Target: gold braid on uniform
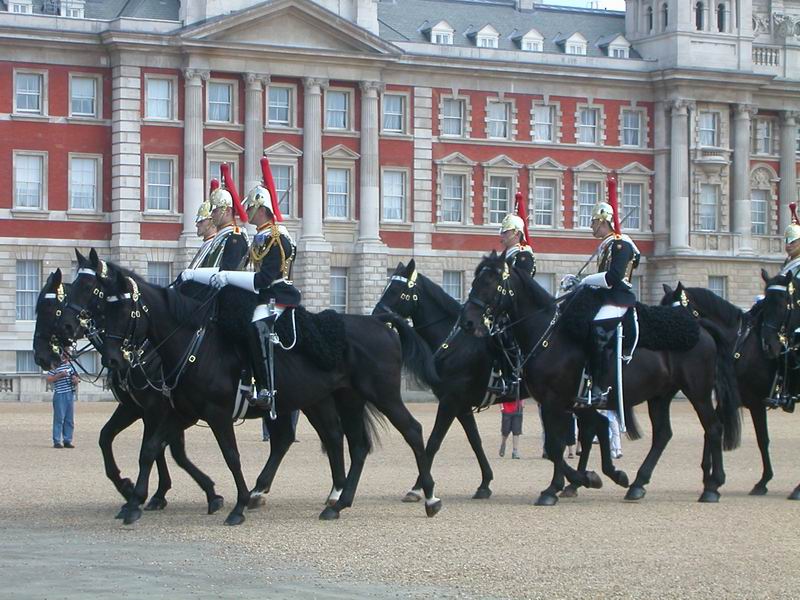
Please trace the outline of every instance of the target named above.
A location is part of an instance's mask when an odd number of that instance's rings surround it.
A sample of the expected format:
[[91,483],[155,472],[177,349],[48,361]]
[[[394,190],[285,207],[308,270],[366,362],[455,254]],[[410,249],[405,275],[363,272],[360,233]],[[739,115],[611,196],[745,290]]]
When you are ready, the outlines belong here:
[[281,264],[280,269],[284,278],[288,278],[289,272],[289,263],[286,259],[285,251],[282,244],[279,241],[281,235],[277,223],[273,222],[270,226],[270,237],[269,241],[262,245],[260,248],[253,244],[250,249],[249,253],[252,263],[258,271],[264,258],[277,242],[281,257]]

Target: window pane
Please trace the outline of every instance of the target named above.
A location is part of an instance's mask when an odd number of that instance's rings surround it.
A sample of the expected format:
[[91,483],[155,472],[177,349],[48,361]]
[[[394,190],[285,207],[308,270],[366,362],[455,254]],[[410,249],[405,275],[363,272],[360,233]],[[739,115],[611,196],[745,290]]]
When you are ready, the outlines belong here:
[[534,221],[535,225],[542,226],[553,226],[553,221],[556,180],[537,178],[535,182],[535,194]]
[[327,169],[327,216],[330,218],[348,218],[349,181],[349,172],[345,169]]
[[42,156],[28,155],[17,155],[14,157],[15,199],[16,197],[15,206],[29,208],[42,208],[43,184],[43,173],[44,159]]
[[768,198],[768,190],[751,190],[751,229],[753,234],[758,235],[767,235],[767,230]]
[[509,211],[509,200],[512,181],[510,177],[501,177],[491,176],[489,183],[489,223],[498,225]]
[[172,119],[172,81],[164,79],[146,79],[146,118],[163,119]]
[[290,212],[292,193],[291,187],[293,178],[292,167],[287,165],[272,165],[271,169],[275,183],[278,197],[280,211],[285,216],[289,216]]
[[579,131],[579,143],[597,143],[597,122],[598,114],[596,109],[581,109],[579,115],[580,118],[578,127]]
[[551,273],[543,273],[537,272],[534,277],[535,281],[547,292],[552,295],[554,291],[554,275]]
[[709,112],[701,112],[699,115],[699,132],[700,144],[703,146],[717,146],[717,114]]
[[168,286],[171,282],[171,264],[167,262],[148,262],[147,267],[147,279],[149,283],[163,287]]
[[463,291],[463,274],[459,271],[449,271],[445,270],[443,273],[443,283],[442,287],[444,291],[457,301],[462,303]]
[[700,231],[717,231],[718,193],[718,185],[702,184],[701,186],[699,204],[699,219],[698,226]]
[[348,93],[340,91],[329,91],[326,95],[326,127],[329,129],[348,129]]
[[403,221],[405,214],[405,173],[397,171],[384,171],[383,176],[383,212],[382,219],[388,221]]
[[578,227],[582,227],[587,228],[591,226],[591,215],[594,205],[598,202],[600,190],[600,186],[599,182],[589,181],[581,181],[579,185],[578,223]]
[[506,139],[508,136],[508,123],[509,105],[506,103],[490,103],[488,106],[488,137]]
[[76,369],[80,375],[84,371],[89,374],[96,374],[98,371],[98,360],[99,356],[97,352],[93,351],[89,351],[77,357],[76,364],[77,362]]
[[539,105],[534,107],[534,141],[540,141],[553,142],[554,127],[553,126],[555,110],[555,106],[547,106]]
[[41,286],[41,262],[36,260],[18,260],[16,263],[16,320],[21,321],[31,321],[35,320],[35,309],[36,303]]
[[291,90],[288,88],[269,86],[268,120],[270,125],[287,126],[291,126],[291,114],[290,110],[291,94]]
[[224,122],[232,122],[232,98],[233,88],[231,84],[214,83],[212,82],[208,84],[209,104],[209,121]]
[[16,74],[16,96],[17,110],[27,112],[41,113],[42,109],[41,97],[43,77],[39,74],[21,73]]
[[442,133],[445,135],[454,135],[461,136],[463,131],[463,101],[459,100],[446,99],[443,103],[443,117],[442,121],[443,129]]
[[637,184],[625,183],[623,186],[622,210],[619,219],[626,219],[622,225],[623,229],[635,229],[637,230],[641,228],[641,210],[642,202],[643,184]]
[[640,146],[640,120],[641,114],[636,111],[623,111],[623,144],[629,146]]
[[726,300],[727,292],[727,281],[725,276],[708,276],[708,289],[722,298]]
[[461,175],[446,174],[443,176],[442,195],[442,220],[446,222],[453,222],[460,223],[463,219],[465,176]]
[[383,107],[384,111],[383,120],[383,128],[385,131],[404,132],[404,96],[396,95],[385,95],[383,99]]
[[347,269],[340,267],[331,267],[330,284],[330,308],[338,312],[343,313],[347,311],[347,294],[348,282]]
[[97,160],[92,158],[72,158],[70,162],[70,209],[94,210],[96,208],[97,188]]
[[16,373],[38,373],[39,369],[34,360],[34,351],[16,351]]
[[73,77],[71,80],[71,112],[73,115],[94,116],[96,113],[95,105],[96,91],[96,80],[93,78]]
[[171,209],[172,187],[172,160],[168,159],[148,159],[147,168],[147,187],[146,206],[147,210],[155,210],[168,211]]

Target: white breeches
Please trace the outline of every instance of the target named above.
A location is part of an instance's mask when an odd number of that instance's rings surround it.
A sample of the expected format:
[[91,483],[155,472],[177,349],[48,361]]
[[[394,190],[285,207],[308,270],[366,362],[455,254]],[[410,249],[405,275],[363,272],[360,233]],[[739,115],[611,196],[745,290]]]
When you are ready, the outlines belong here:
[[616,319],[623,318],[629,307],[625,307],[613,305],[603,305],[598,311],[593,320],[596,321]]
[[284,310],[283,306],[276,305],[271,309],[271,304],[261,304],[256,306],[251,322],[254,322],[268,318],[274,315],[278,318]]

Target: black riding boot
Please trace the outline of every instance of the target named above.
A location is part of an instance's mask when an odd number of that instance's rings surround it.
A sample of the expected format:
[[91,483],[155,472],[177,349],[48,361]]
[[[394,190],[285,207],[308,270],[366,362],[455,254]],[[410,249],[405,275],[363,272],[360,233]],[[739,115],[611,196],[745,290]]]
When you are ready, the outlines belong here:
[[609,352],[608,347],[615,334],[616,326],[595,324],[592,328],[592,337],[587,368],[589,379],[583,393],[576,401],[577,406],[594,406],[603,405],[607,402],[607,398],[610,387],[607,377],[609,370]]
[[275,319],[262,319],[252,323],[248,337],[248,344],[257,392],[250,401],[252,405],[265,410],[271,410],[274,396],[273,382],[270,381],[269,348],[269,339]]
[[[517,400],[519,392],[519,379],[514,375],[516,366],[521,362],[520,349],[509,330],[504,330],[498,337],[500,348],[496,351],[488,391],[499,399],[504,401]],[[516,365],[511,363],[516,361]]]

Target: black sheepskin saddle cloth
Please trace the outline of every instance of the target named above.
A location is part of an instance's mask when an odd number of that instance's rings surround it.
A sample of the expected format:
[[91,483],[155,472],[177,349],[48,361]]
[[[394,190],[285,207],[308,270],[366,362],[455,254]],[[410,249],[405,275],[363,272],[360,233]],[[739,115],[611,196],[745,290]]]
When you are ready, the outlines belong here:
[[[639,327],[639,346],[647,349],[659,351],[687,351],[697,344],[700,334],[698,322],[683,307],[659,306],[652,306],[636,303],[636,309]],[[566,308],[560,320],[562,328],[570,337],[583,344],[588,344],[590,340],[592,319],[603,304],[603,296],[600,290],[583,287],[576,291],[574,299],[565,300]],[[634,335],[633,311],[628,311],[623,323],[626,351],[633,341]]]

